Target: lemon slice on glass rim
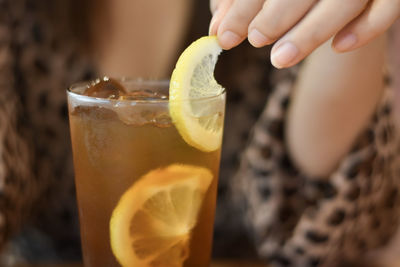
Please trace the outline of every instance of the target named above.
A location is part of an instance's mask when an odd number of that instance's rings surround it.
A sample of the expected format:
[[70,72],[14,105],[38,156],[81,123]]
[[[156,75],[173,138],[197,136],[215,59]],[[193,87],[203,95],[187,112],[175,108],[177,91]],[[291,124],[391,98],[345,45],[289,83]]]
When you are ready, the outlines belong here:
[[189,165],[173,164],[166,167],[153,170],[143,176],[124,193],[113,212],[110,222],[110,237],[112,250],[119,263],[124,267],[140,266],[145,267],[166,266],[181,267],[183,263],[189,256],[189,245],[191,232],[197,222],[198,217],[205,195],[213,180],[213,175],[207,168]]
[[185,142],[201,151],[208,152],[214,151],[220,148],[222,142],[224,105],[223,99],[225,98],[224,88],[217,83],[214,77],[214,71],[218,56],[222,50],[215,36],[207,36],[199,39],[191,44],[181,55],[171,76],[169,94],[169,106],[170,114],[175,125]]

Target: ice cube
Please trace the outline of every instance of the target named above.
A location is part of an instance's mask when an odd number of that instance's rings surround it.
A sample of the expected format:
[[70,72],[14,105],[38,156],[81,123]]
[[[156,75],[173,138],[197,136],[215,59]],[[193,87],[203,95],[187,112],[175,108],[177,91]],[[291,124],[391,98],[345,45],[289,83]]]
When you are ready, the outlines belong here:
[[146,90],[138,90],[134,91],[131,91],[124,95],[119,98],[121,100],[133,100],[131,101],[140,100],[144,100],[148,101],[155,100],[164,100],[168,99],[168,96],[156,91]]
[[171,127],[172,125],[172,120],[169,114],[165,113],[160,113],[162,114],[158,114],[154,121],[154,125],[160,128],[164,128]]
[[102,79],[100,79],[95,82],[89,87],[85,90],[84,95],[101,98],[112,99],[117,99],[121,96],[123,96],[127,94],[127,92],[125,88],[116,80],[111,78],[105,77]]
[[129,106],[120,106],[116,108],[115,107],[116,114],[117,113],[120,120],[124,123],[128,125],[132,125],[139,126],[149,123],[151,123],[154,117],[154,112],[150,111],[147,111],[145,106],[138,104],[139,105]]
[[107,108],[94,106],[78,106],[73,109],[71,115],[81,116],[83,118],[87,118],[101,120],[114,120],[118,118],[116,113],[112,110]]

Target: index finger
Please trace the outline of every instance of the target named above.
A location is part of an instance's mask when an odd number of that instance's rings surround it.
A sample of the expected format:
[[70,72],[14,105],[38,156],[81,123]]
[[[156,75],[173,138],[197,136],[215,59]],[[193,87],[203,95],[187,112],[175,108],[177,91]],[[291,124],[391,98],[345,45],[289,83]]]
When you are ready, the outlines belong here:
[[233,0],[213,0],[216,1],[216,5],[209,27],[209,35],[216,35],[221,21],[225,16],[233,2]]
[[369,0],[349,0],[345,1],[329,0],[319,1],[300,22],[279,40],[274,46],[271,52],[271,61],[274,66],[278,68],[283,68],[292,66],[296,64],[309,54],[315,49],[335,35],[338,31],[345,27],[348,23],[361,14],[368,4]]
[[214,14],[218,7],[218,6],[222,0],[210,0],[210,10],[212,14]]

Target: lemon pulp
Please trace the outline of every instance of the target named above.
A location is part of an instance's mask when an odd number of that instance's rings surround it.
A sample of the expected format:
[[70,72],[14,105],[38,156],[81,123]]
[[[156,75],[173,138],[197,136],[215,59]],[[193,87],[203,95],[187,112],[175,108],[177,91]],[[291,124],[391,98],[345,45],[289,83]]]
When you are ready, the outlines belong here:
[[213,179],[212,173],[206,168],[189,165],[174,164],[167,167],[154,170],[143,176],[124,193],[113,212],[110,222],[110,235],[112,251],[121,265],[125,267],[136,266],[150,267],[155,266],[181,267],[184,261],[189,255],[189,245],[190,233],[196,223],[204,197]]
[[209,36],[201,38],[193,43],[183,52],[178,61],[171,77],[169,93],[170,97],[170,114],[177,129],[184,140],[190,145],[204,152],[208,152],[216,150],[220,147],[222,142],[224,105],[224,90],[216,81],[214,77],[214,70],[218,57],[222,50],[215,36]]

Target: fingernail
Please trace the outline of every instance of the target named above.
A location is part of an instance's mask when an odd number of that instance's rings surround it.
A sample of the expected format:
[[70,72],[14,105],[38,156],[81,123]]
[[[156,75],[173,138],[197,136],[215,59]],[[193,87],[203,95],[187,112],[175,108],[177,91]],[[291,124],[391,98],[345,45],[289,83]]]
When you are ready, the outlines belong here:
[[356,35],[352,34],[353,33],[349,33],[345,35],[341,38],[339,40],[335,42],[334,46],[335,50],[340,51],[338,52],[346,51],[350,49],[357,43],[357,39]]
[[267,44],[269,40],[268,38],[259,31],[257,29],[253,29],[248,36],[248,39],[251,44],[255,47],[261,47]]
[[236,45],[240,42],[241,38],[235,33],[231,31],[227,31],[223,32],[219,39],[219,41],[221,45],[224,49],[229,49]]
[[276,49],[278,50],[273,51],[272,55],[271,56],[271,63],[277,68],[282,68],[286,66],[292,62],[297,56],[299,54],[299,50],[298,49],[295,45],[290,42],[285,42]]
[[210,37],[212,35],[216,35],[217,33],[217,29],[214,29],[215,24],[218,13],[218,8],[214,13],[210,23],[209,29],[209,33]]

